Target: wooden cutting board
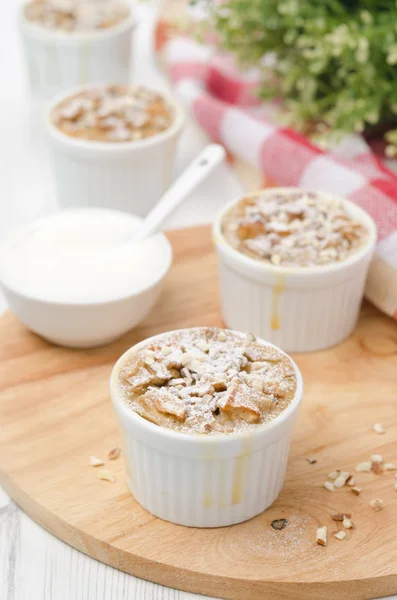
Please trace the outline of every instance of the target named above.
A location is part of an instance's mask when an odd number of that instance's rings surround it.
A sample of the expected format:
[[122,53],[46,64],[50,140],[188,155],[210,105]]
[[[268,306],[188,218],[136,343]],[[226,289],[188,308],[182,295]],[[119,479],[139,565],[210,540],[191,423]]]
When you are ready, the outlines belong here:
[[[157,519],[140,507],[129,493],[124,477],[122,456],[106,465],[116,476],[115,484],[99,480],[97,470],[88,464],[90,454],[105,458],[109,450],[121,443],[109,398],[108,381],[113,363],[129,346],[148,336],[171,329],[190,326],[221,325],[218,301],[216,263],[207,226],[173,232],[169,235],[176,257],[160,302],[145,324],[110,346],[88,351],[73,351],[52,346],[22,327],[10,313],[0,319],[0,482],[20,506],[37,522],[67,543],[99,560],[136,576],[179,589],[235,600],[283,599],[304,600],[375,598],[397,592],[397,493],[393,474],[356,473],[356,479],[362,491],[358,498],[346,487],[331,493],[322,487],[328,473],[336,469],[349,471],[376,452],[382,454],[385,460],[397,463],[397,324],[366,304],[356,331],[344,344],[327,351],[294,357],[303,372],[306,388],[303,408],[295,428],[284,490],[271,508],[255,519],[233,527],[205,530],[184,528]],[[330,533],[338,528],[330,515],[340,512],[351,513],[355,526],[341,542]],[[314,540],[319,525],[327,525],[330,537],[327,547],[319,547]],[[271,528],[272,520],[285,517],[289,523],[281,532]],[[384,509],[376,513],[368,505],[373,498],[383,499]],[[387,432],[381,436],[371,429],[374,422],[382,422]],[[309,465],[307,456],[318,460]]]

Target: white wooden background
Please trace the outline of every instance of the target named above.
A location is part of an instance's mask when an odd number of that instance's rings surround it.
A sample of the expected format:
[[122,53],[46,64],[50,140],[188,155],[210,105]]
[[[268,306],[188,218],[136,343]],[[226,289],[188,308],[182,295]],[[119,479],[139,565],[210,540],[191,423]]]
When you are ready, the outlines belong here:
[[196,600],[204,597],[170,589],[136,578],[97,562],[60,541],[45,531],[24,514],[6,494],[0,490],[0,600]]
[[[38,526],[17,507],[0,488],[0,600],[197,600],[204,597],[174,590],[137,579],[91,559],[58,540]],[[0,0],[0,237],[0,241],[14,227],[56,208],[52,179],[48,164],[45,140],[37,121],[37,113],[31,113],[24,80],[23,68],[15,22],[16,7],[23,0]],[[174,227],[211,221],[216,210],[224,202],[240,194],[241,186],[231,171],[224,165],[203,184],[174,216],[169,226]],[[142,23],[138,30],[135,46],[135,80],[163,90],[168,85],[154,62],[151,37],[156,7],[144,5],[136,8]],[[193,123],[188,123],[179,148],[176,173],[181,172],[206,143],[205,137]],[[0,312],[7,307],[0,293]]]

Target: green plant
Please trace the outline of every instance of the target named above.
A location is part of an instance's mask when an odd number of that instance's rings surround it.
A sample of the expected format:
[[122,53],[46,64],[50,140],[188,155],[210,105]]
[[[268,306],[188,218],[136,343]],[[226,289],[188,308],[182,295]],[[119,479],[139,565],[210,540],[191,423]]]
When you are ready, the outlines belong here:
[[[241,64],[262,66],[264,76],[260,91],[262,98],[281,98],[292,125],[301,130],[318,131],[325,127],[334,133],[361,132],[386,123],[386,130],[397,122],[397,0],[222,0],[222,3],[212,3],[211,10],[221,46],[235,54]],[[393,154],[393,143],[388,153]]]

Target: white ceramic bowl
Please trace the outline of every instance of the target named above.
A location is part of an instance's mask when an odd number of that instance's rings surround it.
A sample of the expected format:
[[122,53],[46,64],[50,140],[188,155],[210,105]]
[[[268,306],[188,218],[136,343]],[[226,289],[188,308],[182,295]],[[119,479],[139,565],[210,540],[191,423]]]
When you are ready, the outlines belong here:
[[78,92],[96,86],[84,86],[57,96],[49,105],[46,116],[46,123],[50,139],[52,158],[59,202],[62,207],[91,206],[109,208],[129,212],[141,216],[146,216],[171,184],[173,173],[177,142],[184,123],[184,114],[180,105],[166,95],[162,94],[175,111],[175,120],[168,129],[158,134],[142,140],[127,142],[99,142],[76,139],[61,132],[51,121],[51,111],[59,103]]
[[38,101],[46,101],[63,90],[80,85],[92,83],[105,83],[112,81],[119,83],[129,83],[131,75],[131,45],[135,19],[132,13],[124,20],[114,27],[90,32],[65,32],[46,29],[28,21],[25,17],[24,11],[26,4],[24,3],[19,12],[19,23],[23,44],[30,86],[33,98]]
[[[172,259],[172,248],[164,234],[157,234],[159,250],[162,258],[158,272],[147,286],[134,291],[133,275],[127,286],[123,286],[123,292],[118,291],[113,295],[111,290],[107,291],[105,296],[98,300],[92,297],[92,291],[87,288],[87,298],[82,296],[75,300],[63,301],[58,289],[53,290],[54,295],[49,294],[49,284],[44,294],[40,293],[39,285],[26,284],[0,265],[0,284],[10,310],[29,329],[51,342],[62,346],[78,348],[97,347],[111,342],[142,322],[150,312],[159,297],[164,279],[171,265]],[[11,243],[17,236],[29,235],[33,226],[41,221],[48,223],[62,212],[52,216],[46,217],[13,233],[4,243]],[[130,215],[121,215],[127,219],[139,223],[141,220]],[[102,267],[98,262],[98,268],[95,272]],[[112,287],[111,281],[107,286]]]
[[183,433],[160,427],[144,419],[128,407],[123,400],[118,379],[120,370],[137,350],[149,342],[164,337],[167,333],[144,340],[127,351],[117,362],[112,372],[110,385],[112,401],[118,418],[122,436],[129,489],[137,501],[147,510],[158,517],[177,524],[194,527],[215,527],[232,525],[249,519],[261,513],[275,501],[283,486],[290,444],[292,429],[303,394],[303,381],[297,366],[293,363],[297,381],[297,391],[290,405],[272,421],[248,432],[236,434],[196,435]]
[[[279,267],[255,260],[237,251],[225,239],[222,232],[222,223],[226,214],[237,201],[233,201],[221,210],[213,225],[213,238],[218,257],[222,314],[225,324],[230,328],[248,331],[277,345],[288,352],[300,352],[320,350],[338,344],[351,334],[356,324],[364,291],[369,265],[376,246],[376,226],[372,218],[362,209],[348,200],[341,199],[348,214],[362,223],[369,232],[368,243],[343,262],[307,268]],[[274,188],[262,192],[270,196],[276,192],[283,192],[292,188]]]

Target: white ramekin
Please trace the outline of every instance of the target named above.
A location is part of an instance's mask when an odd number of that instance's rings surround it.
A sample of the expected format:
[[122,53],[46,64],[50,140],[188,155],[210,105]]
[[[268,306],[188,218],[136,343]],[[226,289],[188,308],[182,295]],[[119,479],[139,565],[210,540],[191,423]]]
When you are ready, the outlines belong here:
[[193,527],[217,527],[230,525],[245,521],[261,513],[275,501],[283,487],[293,425],[303,394],[303,382],[298,367],[293,363],[297,381],[296,393],[290,405],[272,421],[246,433],[222,435],[199,435],[187,434],[160,427],[146,420],[130,409],[123,400],[118,379],[120,370],[137,350],[149,342],[163,338],[168,332],[143,341],[128,350],[117,362],[112,372],[110,385],[112,401],[119,421],[123,444],[128,486],[135,499],[148,511],[158,517],[177,524]]
[[111,81],[119,83],[129,83],[131,75],[131,52],[132,34],[135,24],[135,19],[131,11],[129,16],[119,24],[112,28],[87,32],[66,32],[49,30],[28,21],[24,13],[26,3],[19,10],[19,22],[31,91],[34,99],[40,101],[46,101],[63,90],[80,85],[92,83],[107,83]]
[[[30,330],[38,334],[47,340],[61,346],[77,348],[86,348],[102,346],[115,340],[143,321],[150,312],[160,295],[164,278],[168,272],[172,262],[172,248],[167,238],[162,234],[158,234],[161,240],[159,250],[164,258],[164,267],[153,280],[150,286],[138,291],[132,291],[122,296],[116,296],[100,301],[90,300],[78,302],[63,302],[57,299],[48,299],[33,294],[26,289],[9,280],[0,270],[0,285],[11,312]],[[30,226],[26,226],[13,235],[22,233]],[[137,224],[141,220],[136,218]],[[130,220],[135,218],[129,215]],[[47,220],[53,218],[49,216]]]
[[[305,268],[278,267],[255,260],[234,249],[225,239],[222,232],[222,223],[226,214],[238,200],[232,202],[222,209],[216,218],[213,228],[213,238],[218,257],[222,314],[225,324],[231,328],[250,332],[272,342],[288,352],[300,352],[320,350],[338,344],[351,334],[356,324],[364,291],[369,265],[376,246],[376,226],[372,218],[362,209],[348,200],[340,199],[349,215],[363,224],[369,232],[369,238],[365,246],[341,263]],[[290,191],[291,188],[274,188],[261,192],[269,195]]]
[[140,140],[120,143],[88,141],[74,138],[63,133],[51,122],[51,112],[56,105],[72,95],[95,86],[83,86],[59,95],[51,102],[46,115],[46,124],[50,139],[52,159],[57,189],[57,196],[61,207],[91,206],[109,208],[132,213],[144,217],[161,197],[172,181],[177,142],[184,123],[184,114],[179,104],[167,96],[162,94],[173,108],[175,116],[173,123],[168,129],[154,136]]

